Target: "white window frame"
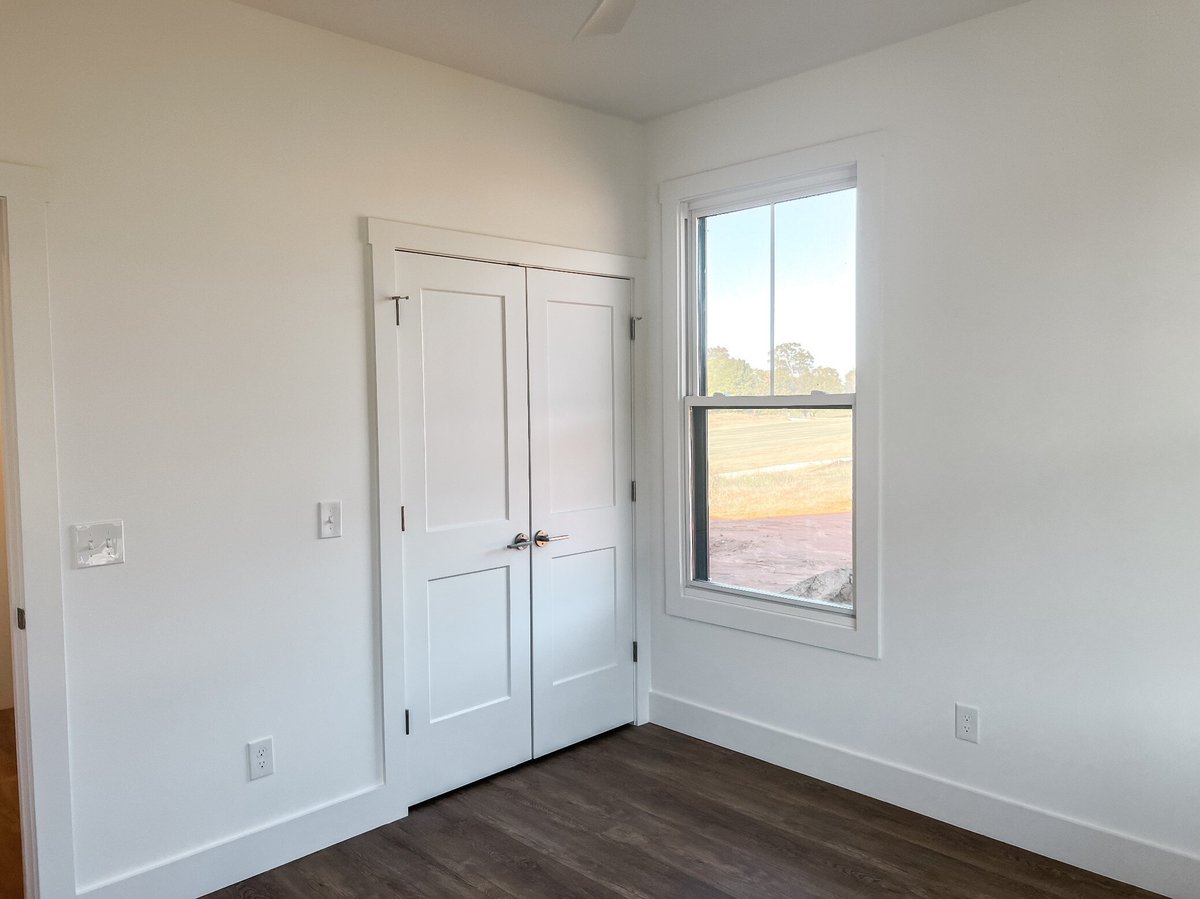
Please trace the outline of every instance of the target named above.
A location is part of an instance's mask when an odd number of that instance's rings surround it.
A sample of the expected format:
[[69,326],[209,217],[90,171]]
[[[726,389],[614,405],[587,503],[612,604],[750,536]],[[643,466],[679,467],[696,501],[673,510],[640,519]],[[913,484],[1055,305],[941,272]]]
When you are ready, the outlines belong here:
[[[878,301],[881,259],[883,134],[872,133],[679,178],[661,183],[663,270],[663,419],[666,591],[666,612],[675,616],[873,658],[881,655],[880,600],[880,435],[881,363]],[[804,397],[803,406],[850,405],[854,408],[854,557],[855,605],[853,613],[804,602],[765,597],[749,591],[695,581],[692,575],[692,472],[690,420],[694,406],[719,407],[725,400],[696,396],[699,347],[693,270],[694,237],[699,216],[818,194],[856,186],[856,391],[854,397]],[[780,397],[754,405],[797,406],[796,398]],[[728,405],[744,405],[744,398],[732,398]]]

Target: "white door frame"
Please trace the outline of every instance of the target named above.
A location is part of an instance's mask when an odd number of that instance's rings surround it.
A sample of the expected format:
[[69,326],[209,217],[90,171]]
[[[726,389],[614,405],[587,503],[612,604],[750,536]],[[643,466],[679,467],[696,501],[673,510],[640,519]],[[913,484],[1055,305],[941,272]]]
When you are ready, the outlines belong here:
[[[377,557],[379,566],[381,686],[383,697],[384,783],[403,782],[404,715],[389,714],[389,690],[399,694],[395,709],[403,706],[404,685],[402,553],[383,553],[382,546],[401,546],[400,515],[400,436],[397,351],[395,338],[396,305],[392,298],[397,250],[425,253],[481,261],[623,278],[631,281],[633,315],[638,317],[645,284],[643,259],[373,218],[365,221],[372,262],[372,301],[374,305],[375,393],[374,397],[377,480]],[[637,724],[648,722],[650,654],[648,595],[635,584],[635,603],[639,652],[636,692]],[[635,506],[635,528],[642,534],[651,534],[649,513]],[[644,466],[634,421],[635,478],[640,477]],[[645,382],[636,350],[633,375],[634,395]],[[638,568],[644,570],[646,560],[635,540]]]
[[[48,277],[47,222],[48,174],[37,168],[0,163],[0,195],[6,199],[11,288],[0,302],[0,354],[3,358],[4,476],[10,588],[13,626],[14,689],[26,895],[51,899],[76,895],[70,783],[62,573],[63,555],[60,519]],[[18,606],[26,610],[27,630],[17,630],[13,611]]]

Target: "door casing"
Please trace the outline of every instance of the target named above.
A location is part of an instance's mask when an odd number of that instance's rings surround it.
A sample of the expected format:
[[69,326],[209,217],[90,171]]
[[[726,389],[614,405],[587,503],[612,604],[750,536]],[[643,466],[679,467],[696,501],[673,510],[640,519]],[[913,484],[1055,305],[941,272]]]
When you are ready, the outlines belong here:
[[71,814],[62,567],[48,275],[47,213],[51,183],[45,170],[0,162],[0,195],[5,198],[9,271],[7,290],[0,290],[0,361],[3,365],[4,465],[11,604],[26,609],[27,630],[13,629],[15,710],[26,895],[53,898],[75,895],[73,830]]

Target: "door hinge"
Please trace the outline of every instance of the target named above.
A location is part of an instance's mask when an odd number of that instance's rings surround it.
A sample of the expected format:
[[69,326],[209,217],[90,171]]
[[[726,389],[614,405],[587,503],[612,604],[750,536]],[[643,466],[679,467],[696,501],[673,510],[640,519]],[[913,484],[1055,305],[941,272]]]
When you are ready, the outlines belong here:
[[636,481],[631,481],[631,501],[636,502],[637,500],[637,488]]
[[638,663],[638,643],[635,639],[632,644],[632,658],[634,663]]
[[642,316],[630,316],[630,340],[632,341],[636,340],[637,322],[641,320]]
[[409,296],[393,296],[389,298],[395,303],[395,322],[398,327],[400,324],[400,310],[399,303],[400,301],[409,299]]
[[16,612],[16,619],[18,630],[26,630],[26,613],[24,608],[17,607]]
[[410,735],[410,711],[406,708],[404,714],[404,719],[405,735]]
[[402,505],[400,510],[401,526],[401,530],[403,533],[406,529],[406,517],[405,506]]

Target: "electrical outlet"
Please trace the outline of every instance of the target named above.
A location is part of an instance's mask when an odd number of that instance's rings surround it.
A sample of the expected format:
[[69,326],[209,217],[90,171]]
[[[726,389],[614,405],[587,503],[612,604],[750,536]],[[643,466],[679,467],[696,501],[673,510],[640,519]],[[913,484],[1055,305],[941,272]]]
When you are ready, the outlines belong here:
[[978,708],[959,703],[955,704],[955,713],[956,727],[955,732],[956,738],[962,740],[974,743],[979,743],[980,725],[980,713]]
[[271,737],[266,737],[249,743],[248,748],[249,778],[252,780],[274,774],[273,747],[273,741]]

